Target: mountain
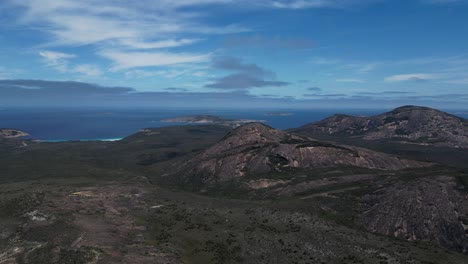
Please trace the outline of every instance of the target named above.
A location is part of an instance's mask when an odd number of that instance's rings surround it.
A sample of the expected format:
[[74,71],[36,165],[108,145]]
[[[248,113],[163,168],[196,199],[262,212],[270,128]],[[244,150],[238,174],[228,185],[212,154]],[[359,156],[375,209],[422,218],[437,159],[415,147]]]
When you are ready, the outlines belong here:
[[459,148],[468,148],[468,121],[464,119],[438,110],[425,107],[415,106],[404,106],[379,115],[367,117],[338,114],[330,117],[318,122],[307,124],[297,129],[293,129],[292,132],[303,133],[312,136],[321,136],[325,135],[330,136],[363,138],[365,140],[373,140],[390,139],[412,144],[429,145]]
[[30,135],[22,131],[14,129],[0,129],[0,138],[18,138],[28,136]]
[[223,182],[249,175],[258,175],[276,173],[285,173],[289,171],[312,168],[349,166],[382,170],[399,170],[409,168],[427,167],[429,164],[407,160],[385,154],[372,151],[362,148],[333,144],[314,140],[306,137],[290,134],[259,123],[250,123],[237,128],[230,132],[220,141],[183,164],[182,166],[178,164],[175,173],[201,185]]

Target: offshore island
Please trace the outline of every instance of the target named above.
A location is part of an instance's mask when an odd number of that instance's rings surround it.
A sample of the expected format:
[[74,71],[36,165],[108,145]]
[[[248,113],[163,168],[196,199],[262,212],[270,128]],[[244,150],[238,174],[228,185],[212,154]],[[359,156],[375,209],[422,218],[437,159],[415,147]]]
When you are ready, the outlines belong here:
[[265,122],[265,120],[240,119],[229,119],[222,117],[218,116],[204,115],[191,115],[189,116],[184,116],[166,119],[160,120],[163,122],[172,123],[176,123],[199,124],[213,124],[227,126],[235,128],[240,126],[244,124],[255,122]]
[[264,114],[267,116],[290,116],[294,115],[293,113],[289,112],[271,112]]

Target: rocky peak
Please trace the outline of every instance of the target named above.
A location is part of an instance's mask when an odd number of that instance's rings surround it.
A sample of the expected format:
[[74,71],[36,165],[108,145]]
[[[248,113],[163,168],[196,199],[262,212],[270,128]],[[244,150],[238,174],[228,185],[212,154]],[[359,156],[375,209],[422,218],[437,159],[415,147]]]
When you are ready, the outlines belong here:
[[335,114],[323,120],[324,121],[332,121],[334,122],[343,120],[349,118],[355,118],[355,117],[350,115],[344,114]]
[[278,142],[285,138],[287,135],[286,133],[275,129],[266,125],[259,123],[248,123],[250,124],[243,125],[235,129],[230,132],[216,144],[203,153],[204,158],[205,157],[214,155],[218,155],[223,152],[233,150],[231,149],[250,147],[254,145],[260,146],[271,143]]
[[468,123],[465,119],[431,108],[419,106],[403,106],[379,115],[367,117],[340,115],[335,115],[324,120],[306,125],[293,131],[300,133],[304,133],[312,135],[353,136],[358,136],[364,139],[372,140],[387,139],[391,138],[418,144],[430,144],[438,146],[443,146],[468,148]]
[[408,121],[415,122],[419,122],[423,119],[431,120],[434,122],[445,120],[449,121],[453,121],[461,123],[465,122],[465,120],[461,118],[444,112],[439,110],[426,107],[418,106],[404,106],[395,109],[389,112],[382,114],[378,116],[385,117],[406,117]]
[[406,105],[404,106],[398,107],[394,109],[391,111],[389,112],[392,113],[392,112],[394,113],[410,111],[420,110],[427,111],[438,111],[438,110],[431,108],[423,106],[410,105]]
[[261,123],[250,123],[241,126],[235,129],[226,135],[222,140],[234,141],[241,140],[238,143],[244,144],[266,142],[276,142],[281,140],[286,137],[286,133],[268,126]]
[[185,183],[192,181],[202,185],[226,181],[250,175],[259,175],[267,173],[291,171],[310,168],[337,166],[348,166],[387,170],[396,170],[417,167],[423,167],[429,165],[406,160],[384,154],[364,149],[318,141],[306,137],[289,134],[259,123],[250,123],[233,130],[226,135],[222,140],[182,165],[173,173],[181,175]]

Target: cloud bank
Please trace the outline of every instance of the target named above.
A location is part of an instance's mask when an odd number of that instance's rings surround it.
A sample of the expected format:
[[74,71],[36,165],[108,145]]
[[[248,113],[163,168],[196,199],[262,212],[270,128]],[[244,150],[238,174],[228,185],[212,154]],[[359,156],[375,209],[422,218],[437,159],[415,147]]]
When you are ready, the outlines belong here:
[[0,80],[0,104],[4,107],[84,107],[131,108],[139,107],[158,108],[242,108],[250,109],[255,108],[265,108],[276,109],[281,106],[291,108],[371,108],[394,107],[404,104],[419,104],[438,107],[449,102],[451,107],[465,109],[468,102],[468,95],[449,93],[433,95],[420,95],[410,92],[400,92],[388,91],[372,93],[359,93],[353,94],[327,93],[313,86],[310,94],[304,94],[304,99],[287,96],[278,96],[273,94],[253,95],[245,91],[231,90],[224,92],[191,92],[181,88],[168,87],[162,92],[141,92],[129,87],[107,87],[89,83],[64,81],[24,80]]
[[276,76],[274,72],[265,69],[255,64],[244,64],[239,58],[229,57],[218,57],[213,60],[212,67],[217,70],[221,70],[233,72],[233,73],[221,78],[216,79],[215,81],[204,86],[207,88],[226,89],[243,89],[269,87],[280,87],[289,85],[290,83],[283,81],[279,81],[275,80]]

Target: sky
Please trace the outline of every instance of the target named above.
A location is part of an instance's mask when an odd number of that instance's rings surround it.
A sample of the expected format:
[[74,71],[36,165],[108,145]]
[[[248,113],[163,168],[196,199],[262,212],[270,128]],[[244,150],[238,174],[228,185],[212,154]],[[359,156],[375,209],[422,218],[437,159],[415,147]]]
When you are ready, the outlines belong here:
[[276,108],[386,108],[410,104],[443,108],[468,109],[468,0],[256,0],[138,0],[1,0],[0,7],[0,106],[24,107],[45,106],[149,107]]

